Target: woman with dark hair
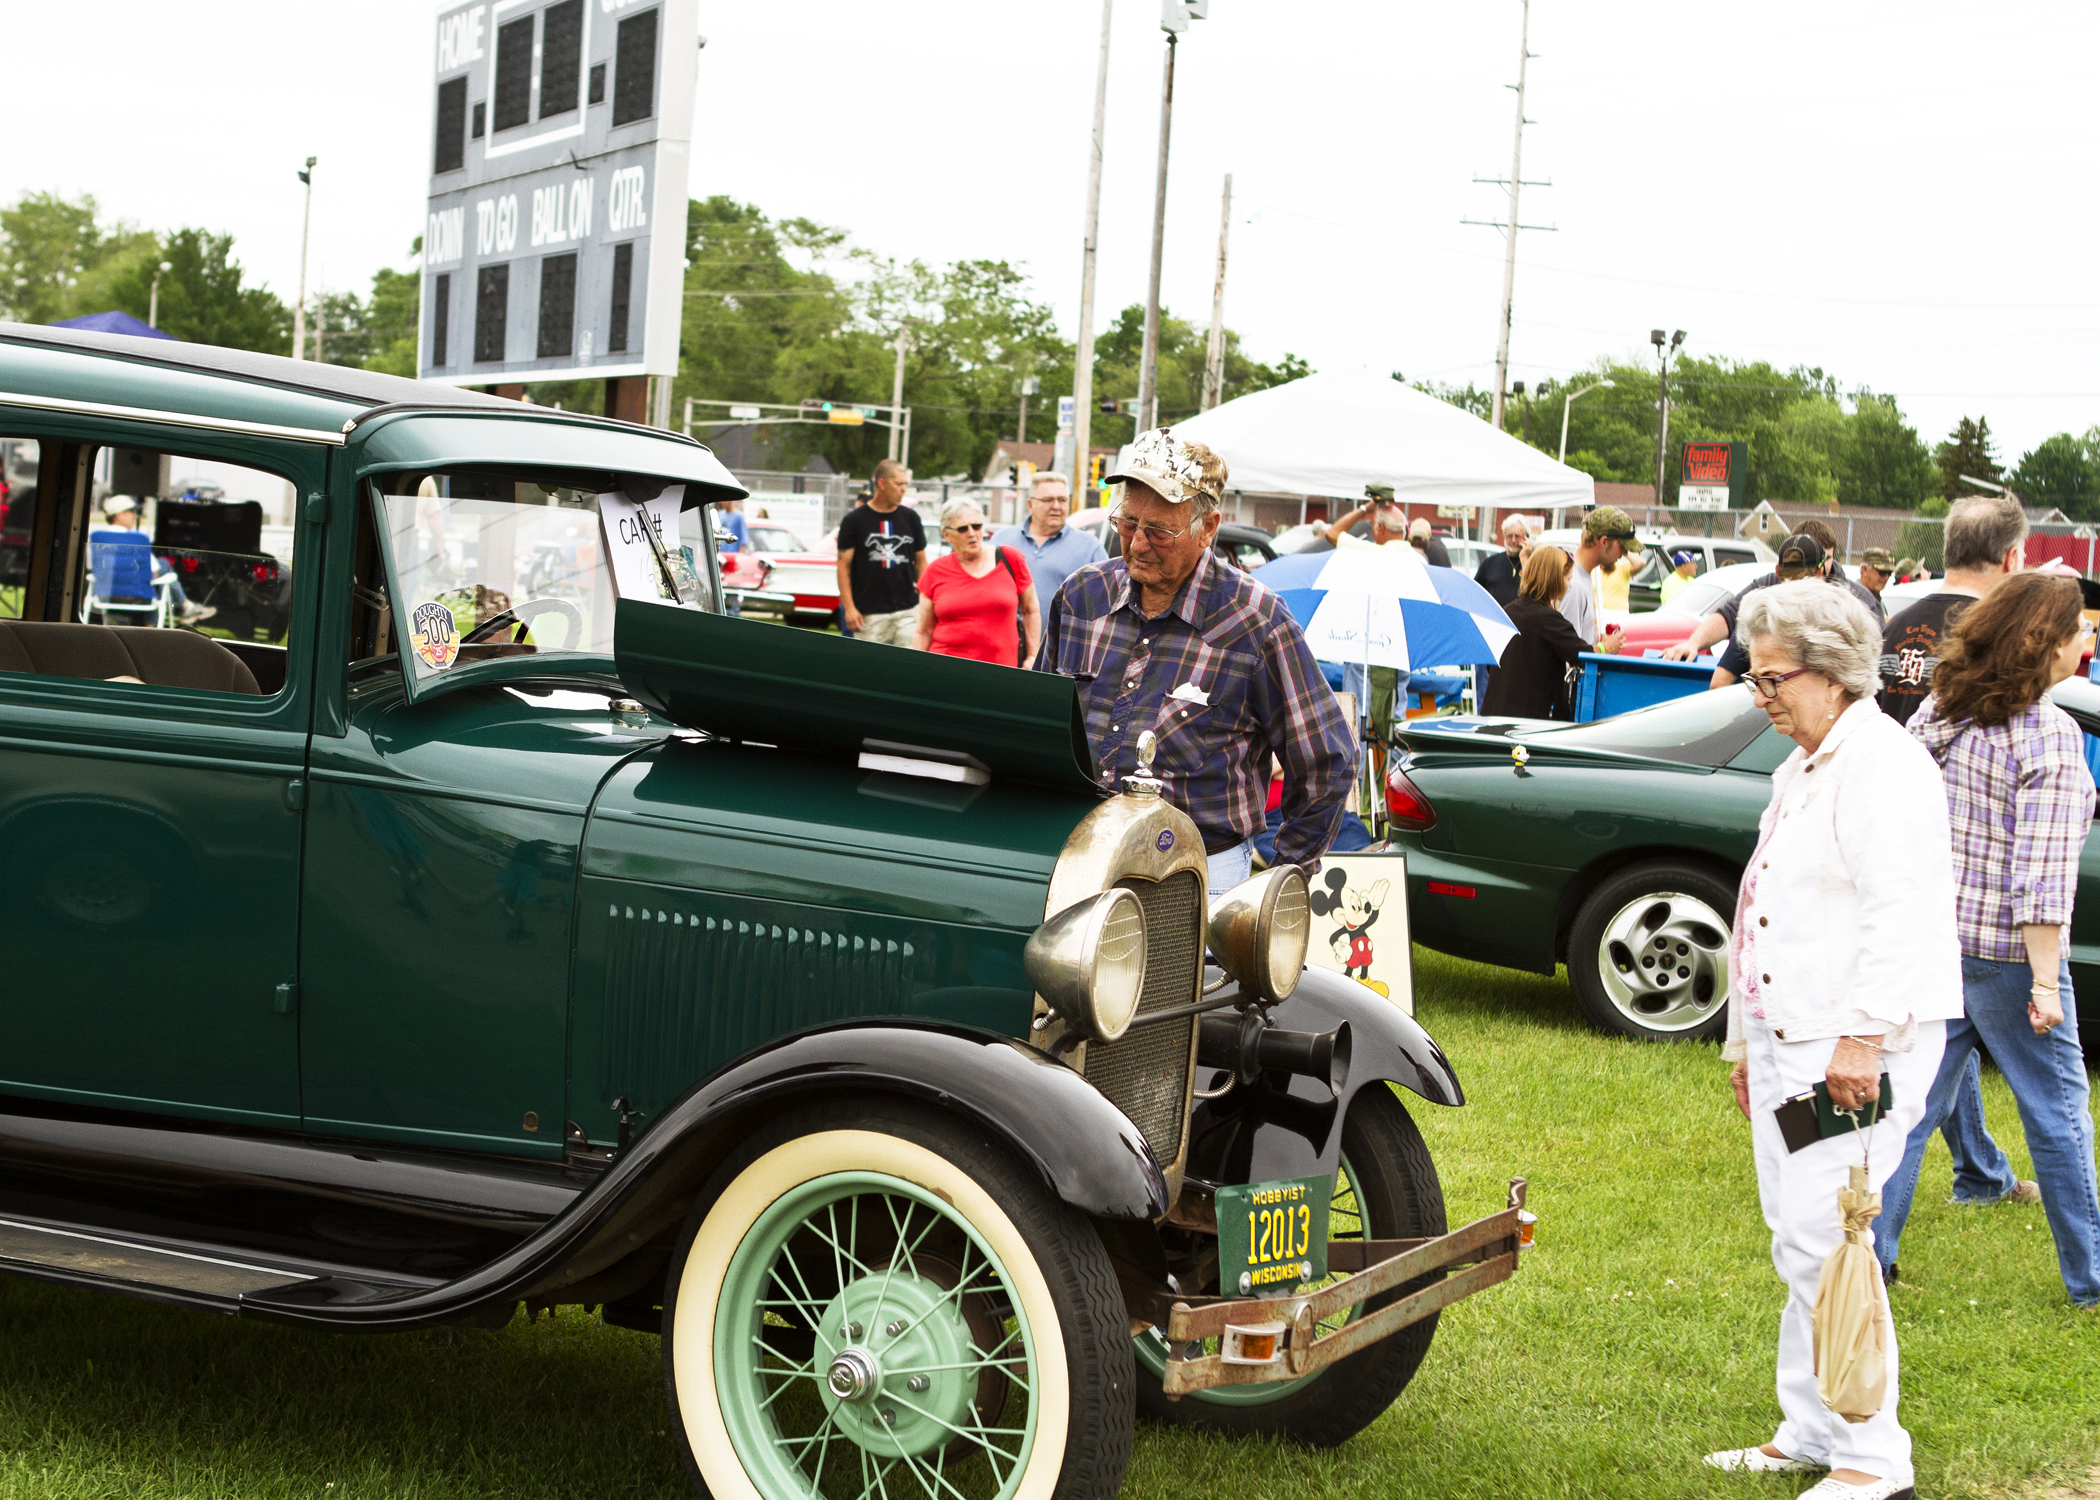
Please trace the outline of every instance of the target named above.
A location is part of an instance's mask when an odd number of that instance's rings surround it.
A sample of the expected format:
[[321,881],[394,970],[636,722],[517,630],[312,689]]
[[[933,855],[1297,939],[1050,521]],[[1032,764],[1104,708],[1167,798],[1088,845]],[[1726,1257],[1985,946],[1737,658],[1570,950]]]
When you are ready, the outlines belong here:
[[1519,635],[1505,646],[1501,658],[1491,672],[1481,713],[1538,718],[1570,718],[1566,689],[1566,674],[1588,647],[1557,607],[1568,589],[1572,564],[1569,554],[1556,546],[1536,547],[1521,571],[1518,594],[1506,610]]
[[2100,1308],[2100,1179],[2096,1179],[2093,1124],[2067,955],[2068,933],[2081,857],[2096,802],[2078,725],[2045,695],[2049,688],[2075,673],[2091,628],[2081,616],[2081,589],[2072,577],[2016,573],[1962,613],[1941,643],[1932,694],[1908,725],[1941,767],[1952,831],[1966,1017],[1948,1022],[1946,1046],[1922,1119],[1910,1133],[1903,1163],[1890,1182],[1876,1238],[1891,1276],[1927,1143],[1949,1110],[1971,1054],[1981,1044],[2000,1067],[2017,1101],[2066,1289],[2075,1305]]

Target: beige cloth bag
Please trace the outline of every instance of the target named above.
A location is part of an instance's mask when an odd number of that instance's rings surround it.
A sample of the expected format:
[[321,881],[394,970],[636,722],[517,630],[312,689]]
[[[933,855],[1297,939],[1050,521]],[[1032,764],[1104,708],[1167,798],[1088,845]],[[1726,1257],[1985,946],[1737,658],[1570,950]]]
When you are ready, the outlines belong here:
[[1851,1167],[1849,1185],[1837,1193],[1845,1238],[1825,1261],[1813,1310],[1813,1349],[1818,1392],[1826,1407],[1852,1424],[1868,1421],[1881,1410],[1887,1392],[1888,1350],[1892,1332],[1886,1295],[1878,1261],[1865,1239],[1881,1209],[1881,1195],[1869,1191],[1866,1165]]

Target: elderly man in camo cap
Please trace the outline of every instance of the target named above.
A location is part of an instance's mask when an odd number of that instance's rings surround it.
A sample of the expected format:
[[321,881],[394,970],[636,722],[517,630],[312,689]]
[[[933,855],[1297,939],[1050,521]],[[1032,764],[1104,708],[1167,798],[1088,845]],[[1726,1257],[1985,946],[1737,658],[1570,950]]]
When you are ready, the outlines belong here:
[[1069,676],[1079,683],[1093,775],[1108,792],[1137,770],[1138,737],[1149,729],[1158,739],[1151,773],[1164,783],[1164,795],[1190,816],[1203,838],[1213,893],[1238,885],[1251,873],[1252,839],[1265,828],[1271,756],[1282,764],[1284,783],[1275,861],[1316,870],[1338,827],[1357,767],[1354,737],[1297,624],[1276,594],[1211,551],[1228,469],[1215,451],[1161,428],[1139,435],[1107,479],[1120,485],[1113,516],[1123,554],[1071,573],[1051,602],[1035,669]]

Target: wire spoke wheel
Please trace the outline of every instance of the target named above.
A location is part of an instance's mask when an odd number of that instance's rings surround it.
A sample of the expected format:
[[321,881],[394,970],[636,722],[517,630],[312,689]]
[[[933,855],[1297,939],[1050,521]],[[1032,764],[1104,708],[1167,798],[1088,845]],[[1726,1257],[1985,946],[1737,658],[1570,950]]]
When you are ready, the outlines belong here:
[[[1437,1323],[1434,1314],[1324,1368],[1294,1378],[1209,1389],[1170,1402],[1162,1391],[1168,1344],[1157,1327],[1141,1331],[1132,1342],[1137,1364],[1139,1410],[1153,1421],[1244,1434],[1278,1434],[1317,1446],[1333,1446],[1362,1430],[1399,1397],[1427,1353]],[[1441,1185],[1421,1135],[1391,1087],[1381,1081],[1361,1087],[1350,1101],[1330,1206],[1329,1240],[1428,1238],[1446,1231]],[[1318,1323],[1317,1336],[1324,1337],[1358,1318],[1442,1278],[1436,1271]],[[1200,1353],[1217,1354],[1218,1341],[1206,1339]],[[1341,1279],[1331,1274],[1319,1287]]]
[[[666,1389],[692,1475],[715,1500],[1106,1500],[1119,1486],[1129,1440],[1127,1316],[1098,1233],[986,1141],[936,1114],[862,1106],[794,1116],[758,1137],[718,1172],[713,1197],[695,1206],[665,1294]],[[809,1128],[842,1116],[843,1128]]]
[[[806,1183],[779,1199],[746,1235],[729,1268],[716,1321],[715,1372],[732,1438],[748,1466],[773,1479],[762,1491],[824,1495],[865,1493],[963,1500],[1009,1495],[1034,1431],[1035,1398],[1027,1372],[1034,1338],[1025,1316],[1012,1306],[999,1258],[956,1212],[920,1186],[879,1174],[841,1172]],[[807,1357],[798,1359],[775,1328],[809,1333]]]

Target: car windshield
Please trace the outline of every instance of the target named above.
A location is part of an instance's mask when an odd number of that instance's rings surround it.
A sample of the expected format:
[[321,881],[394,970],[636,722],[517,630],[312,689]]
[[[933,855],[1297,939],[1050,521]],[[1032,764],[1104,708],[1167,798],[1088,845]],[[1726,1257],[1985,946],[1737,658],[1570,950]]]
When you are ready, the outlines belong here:
[[762,525],[747,525],[752,550],[767,553],[798,553],[809,550],[785,527]]
[[1718,766],[1730,761],[1770,725],[1767,716],[1752,704],[1747,686],[1735,685],[1726,688],[1700,692],[1591,723],[1527,732],[1522,738],[1578,748],[1625,753],[1693,765]]
[[615,604],[620,594],[668,599],[673,583],[683,605],[713,610],[712,580],[703,561],[713,551],[703,543],[701,509],[679,510],[682,491],[674,486],[647,504],[667,545],[660,565],[636,525],[621,525],[615,510],[640,513],[623,495],[503,475],[469,474],[422,477],[415,493],[381,495],[384,539],[392,566],[394,626],[401,651],[420,681],[489,658],[520,655],[613,655]]

